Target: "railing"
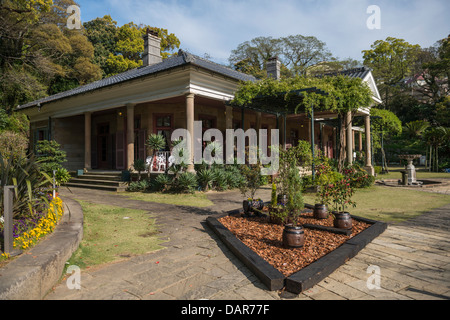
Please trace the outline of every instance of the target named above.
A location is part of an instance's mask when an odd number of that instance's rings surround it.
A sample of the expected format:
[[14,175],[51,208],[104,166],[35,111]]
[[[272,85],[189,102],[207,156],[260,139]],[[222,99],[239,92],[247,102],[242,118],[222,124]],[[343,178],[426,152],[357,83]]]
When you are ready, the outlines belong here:
[[168,170],[171,164],[169,160],[171,153],[168,151],[163,151],[159,152],[156,152],[155,156],[148,156],[146,162],[150,169],[150,172],[164,172]]

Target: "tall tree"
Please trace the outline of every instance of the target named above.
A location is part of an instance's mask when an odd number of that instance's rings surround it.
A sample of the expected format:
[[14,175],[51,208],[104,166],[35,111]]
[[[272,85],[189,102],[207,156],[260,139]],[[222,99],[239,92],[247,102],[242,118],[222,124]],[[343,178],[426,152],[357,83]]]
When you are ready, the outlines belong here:
[[373,69],[373,74],[378,86],[385,108],[390,109],[391,99],[402,80],[413,75],[413,67],[421,49],[419,45],[413,45],[402,39],[387,36],[386,40],[378,40],[373,43],[370,50],[363,50],[364,65]]
[[92,63],[93,53],[93,48],[84,35],[82,30],[69,30],[66,26],[67,17],[66,8],[76,2],[71,0],[35,0],[31,1],[2,1],[0,7],[0,103],[9,113],[19,104],[67,89],[82,84],[99,79],[101,75],[97,66]]
[[138,67],[142,64],[142,54],[144,50],[144,42],[143,37],[147,29],[155,30],[161,39],[161,55],[164,59],[172,55],[174,50],[180,47],[180,41],[173,33],[169,33],[167,29],[153,27],[142,24],[138,25],[132,22],[126,24],[120,27],[117,26],[117,22],[112,19],[108,14],[102,18],[97,18],[83,24],[86,31],[87,36],[94,46],[95,50],[95,59],[102,69],[104,77],[116,74]]

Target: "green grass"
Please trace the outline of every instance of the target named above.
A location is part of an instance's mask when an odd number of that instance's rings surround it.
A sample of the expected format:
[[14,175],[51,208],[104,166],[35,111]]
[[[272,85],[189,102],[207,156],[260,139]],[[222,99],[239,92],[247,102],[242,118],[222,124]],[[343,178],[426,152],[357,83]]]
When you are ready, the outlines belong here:
[[[434,179],[449,178],[450,180],[450,173],[442,172],[430,172],[425,169],[422,167],[416,167],[416,177],[418,180],[423,179]],[[405,169],[405,167],[403,166],[398,166],[394,167],[388,167],[389,171],[389,173],[385,174],[380,174],[375,178],[379,180],[385,179],[383,180],[392,179],[398,179],[398,180],[402,179],[402,175],[401,175],[400,171]]]
[[[377,186],[373,186],[366,189],[357,189],[352,199],[357,203],[356,208],[351,207],[347,209],[351,214],[380,221],[391,222],[400,222],[415,217],[433,209],[438,208],[450,203],[450,195],[411,190],[400,188]],[[315,204],[315,194],[304,193],[304,203]]]
[[207,198],[206,194],[199,192],[192,194],[172,194],[152,192],[121,192],[120,195],[127,197],[131,199],[136,200],[151,202],[184,206],[201,207],[206,207],[211,206],[214,204]]
[[160,243],[163,242],[158,239],[158,233],[155,222],[147,212],[142,210],[135,210],[105,205],[95,204],[83,201],[79,201],[83,209],[84,217],[84,226],[83,239],[78,249],[74,253],[69,261],[69,265],[75,265],[81,268],[91,267],[97,265],[113,262],[137,255],[161,249]]

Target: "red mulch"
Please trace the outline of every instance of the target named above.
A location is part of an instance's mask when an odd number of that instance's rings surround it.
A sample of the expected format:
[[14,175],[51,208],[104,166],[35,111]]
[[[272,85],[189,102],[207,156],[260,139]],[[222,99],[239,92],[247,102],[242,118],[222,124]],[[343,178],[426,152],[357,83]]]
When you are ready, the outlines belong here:
[[[348,236],[325,231],[315,230],[305,228],[305,245],[301,248],[293,248],[287,249],[282,246],[282,233],[285,226],[269,223],[266,217],[250,217],[228,216],[218,220],[241,241],[284,275],[288,276],[294,273],[335,249],[352,237],[369,227],[371,225],[353,219],[352,235]],[[333,217],[323,220],[314,219],[311,212],[306,212],[301,214],[301,224],[318,224],[326,226],[333,226]]]

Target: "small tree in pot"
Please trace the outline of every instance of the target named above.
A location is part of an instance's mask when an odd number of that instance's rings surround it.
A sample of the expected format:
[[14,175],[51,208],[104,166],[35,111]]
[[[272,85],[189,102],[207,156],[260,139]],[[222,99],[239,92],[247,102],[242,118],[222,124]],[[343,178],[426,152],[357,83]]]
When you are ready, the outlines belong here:
[[252,165],[241,165],[240,169],[242,174],[244,178],[241,183],[239,187],[242,194],[246,199],[243,203],[244,212],[248,214],[251,213],[251,208],[262,209],[263,205],[263,200],[254,198],[257,190],[261,187],[261,164],[259,163]]
[[352,221],[351,217],[349,213],[345,211],[347,206],[351,206],[356,207],[356,203],[351,200],[351,198],[354,194],[354,190],[350,184],[350,180],[346,179],[342,179],[334,183],[328,184],[323,186],[324,192],[328,193],[329,197],[328,202],[332,204],[333,208],[332,214],[334,218],[334,226],[337,228],[350,229],[352,226]]

